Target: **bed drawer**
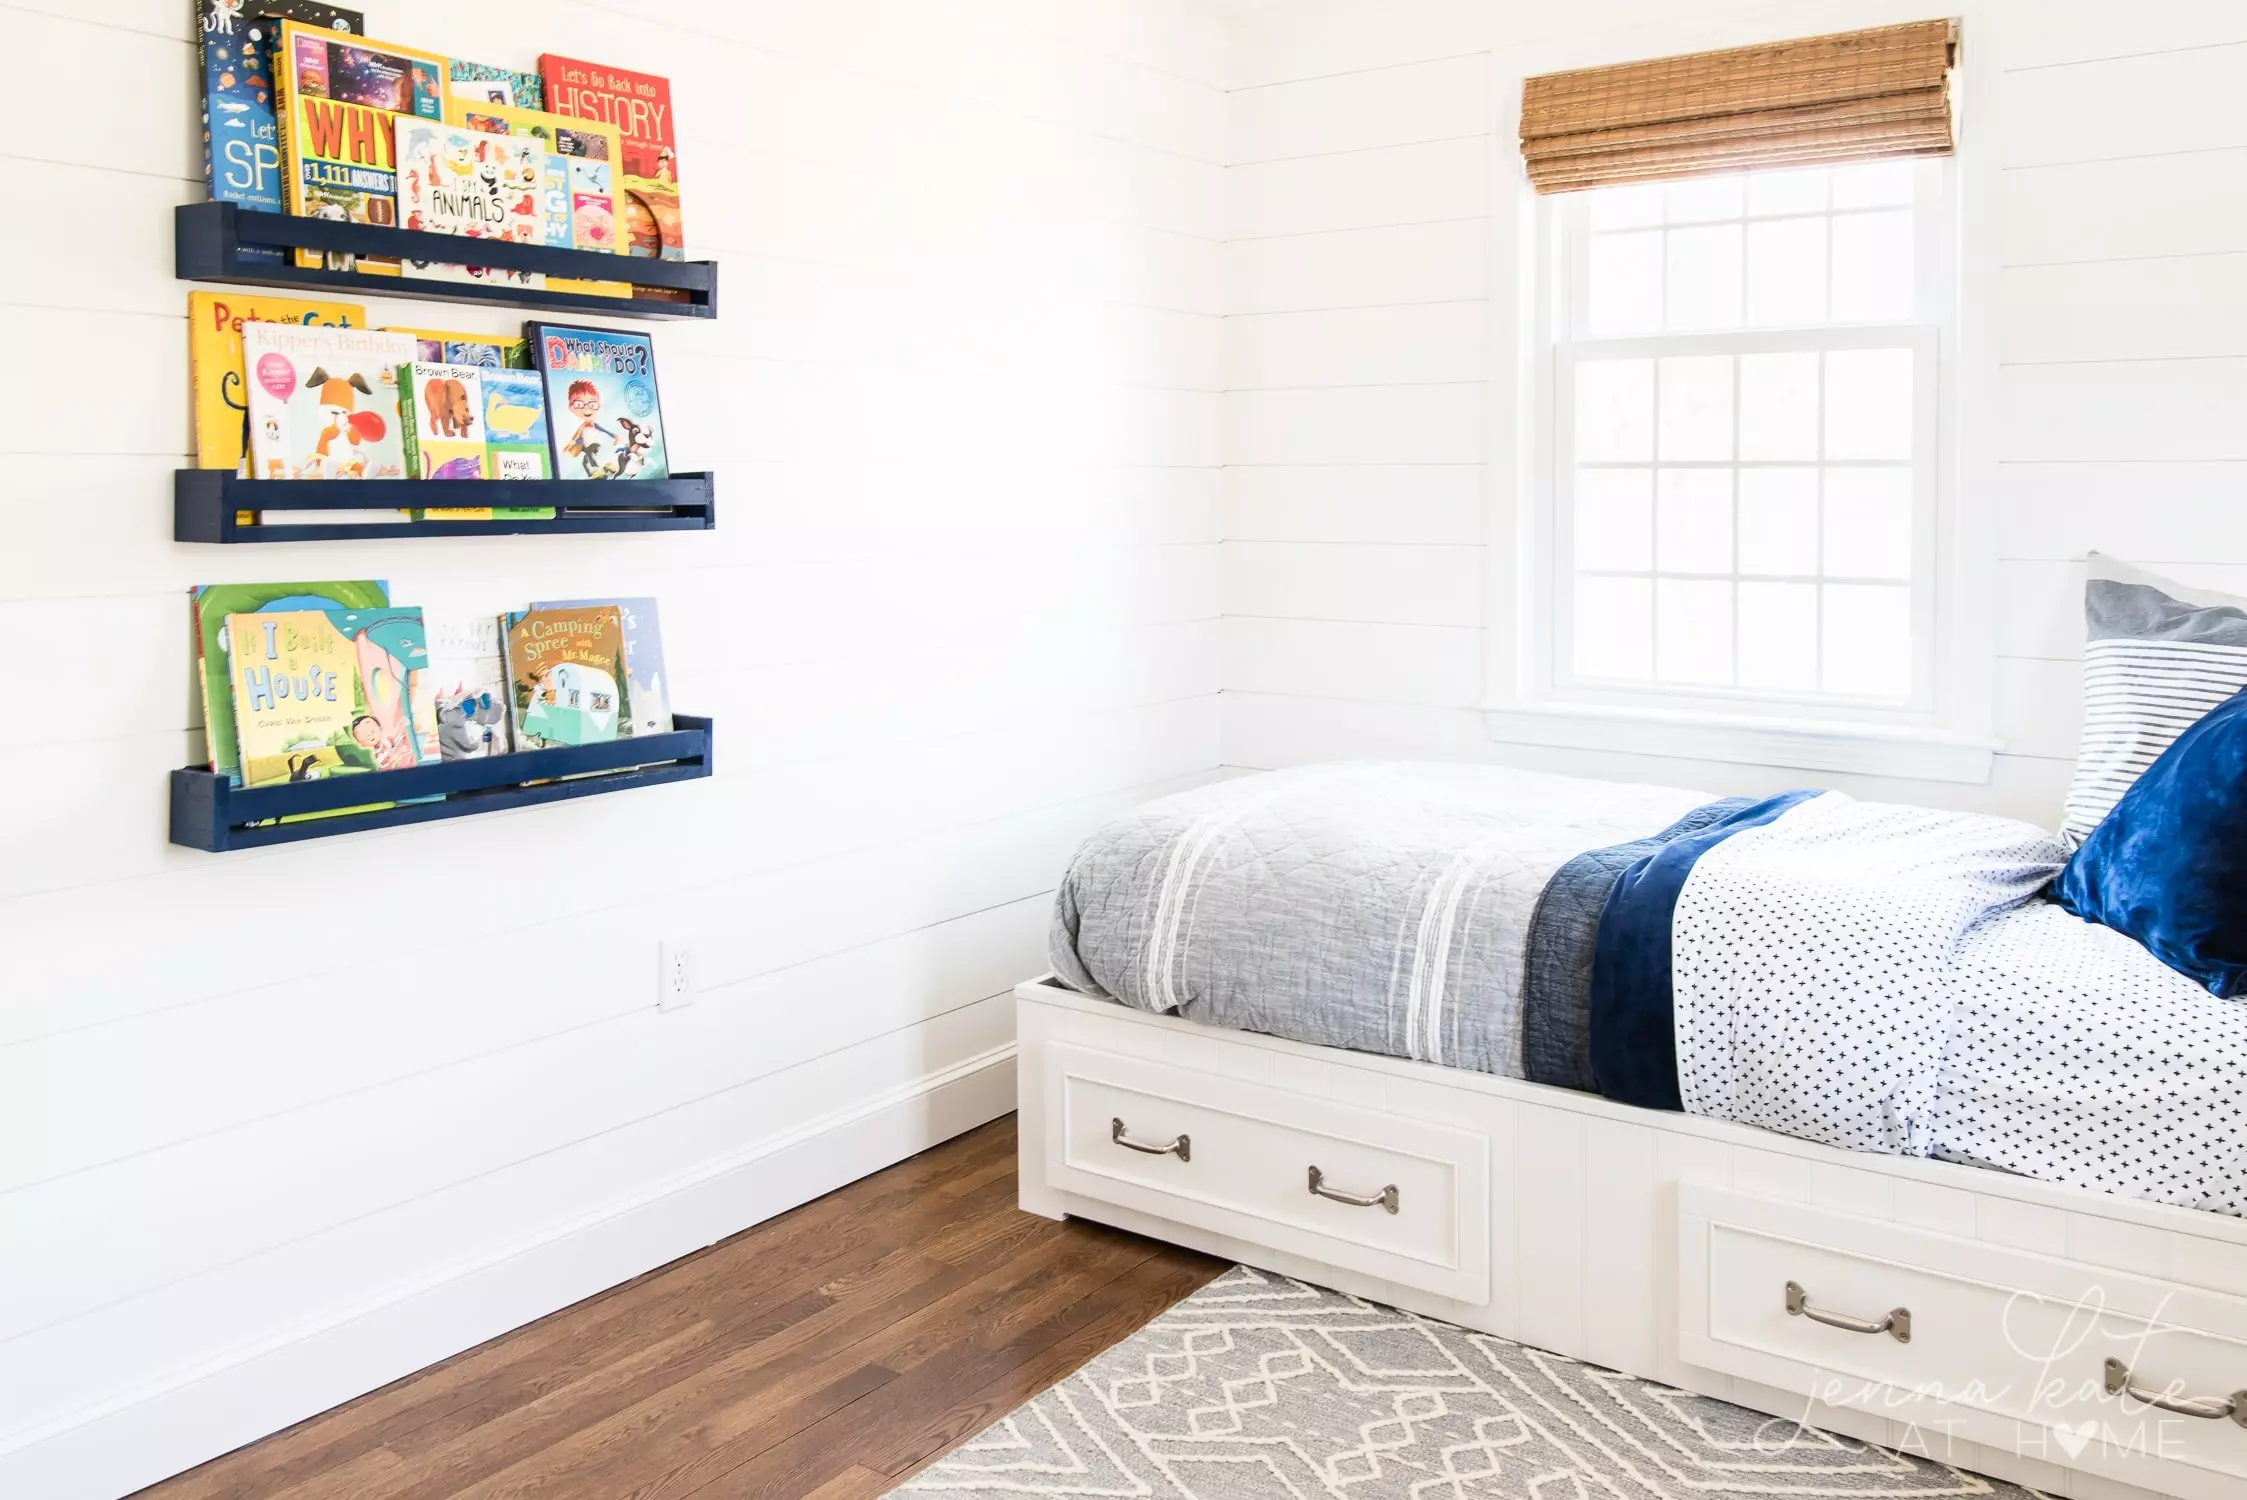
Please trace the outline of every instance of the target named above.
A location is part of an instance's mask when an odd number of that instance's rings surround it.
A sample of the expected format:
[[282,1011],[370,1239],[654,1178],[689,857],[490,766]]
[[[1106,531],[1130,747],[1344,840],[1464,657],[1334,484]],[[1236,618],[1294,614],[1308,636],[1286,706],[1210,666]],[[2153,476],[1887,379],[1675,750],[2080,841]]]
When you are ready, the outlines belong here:
[[[2247,1300],[2085,1263],[1689,1184],[1680,1188],[1680,1356],[1687,1362],[2030,1456],[2188,1494],[2237,1496],[2247,1478]],[[2190,1409],[2168,1412],[2129,1394],[2133,1387]]]
[[1483,1135],[1137,1058],[1056,1045],[1045,1050],[1045,1149],[1050,1181],[1057,1188],[1463,1300],[1480,1301],[1488,1297],[1489,1147]]

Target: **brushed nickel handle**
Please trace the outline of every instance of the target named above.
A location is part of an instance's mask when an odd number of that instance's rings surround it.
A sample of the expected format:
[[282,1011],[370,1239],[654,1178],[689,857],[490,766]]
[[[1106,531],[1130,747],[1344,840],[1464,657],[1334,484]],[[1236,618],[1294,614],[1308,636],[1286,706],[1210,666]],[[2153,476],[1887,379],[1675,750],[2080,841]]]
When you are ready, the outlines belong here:
[[2179,1397],[2142,1388],[2134,1384],[2132,1369],[2121,1360],[2109,1357],[2104,1363],[2104,1387],[2107,1394],[2117,1396],[2126,1395],[2140,1402],[2172,1413],[2209,1420],[2229,1420],[2242,1427],[2247,1427],[2247,1390],[2235,1392],[2228,1398],[2203,1398]]
[[1111,1120],[1111,1141],[1135,1152],[1153,1155],[1176,1155],[1181,1162],[1191,1162],[1191,1145],[1189,1135],[1181,1133],[1168,1143],[1158,1145],[1134,1140],[1128,1137],[1126,1123],[1118,1116]]
[[1363,1207],[1381,1206],[1392,1216],[1400,1212],[1400,1189],[1394,1184],[1387,1185],[1376,1193],[1364,1195],[1356,1194],[1326,1186],[1322,1169],[1314,1164],[1308,1168],[1308,1189],[1311,1194],[1350,1206]]
[[1869,1335],[1887,1334],[1900,1343],[1908,1344],[1912,1337],[1912,1314],[1908,1308],[1898,1307],[1879,1320],[1870,1320],[1819,1308],[1810,1304],[1806,1290],[1798,1282],[1788,1281],[1785,1290],[1785,1307],[1790,1316],[1806,1317],[1817,1323],[1850,1332]]

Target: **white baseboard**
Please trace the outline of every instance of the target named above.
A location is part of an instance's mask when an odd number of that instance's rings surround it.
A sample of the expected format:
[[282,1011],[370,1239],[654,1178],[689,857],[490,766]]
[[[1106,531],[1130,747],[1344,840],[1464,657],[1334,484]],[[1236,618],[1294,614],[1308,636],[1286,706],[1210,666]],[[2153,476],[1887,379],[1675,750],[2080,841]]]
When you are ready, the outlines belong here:
[[0,1495],[54,1500],[114,1500],[652,1269],[1007,1113],[1017,1104],[1012,1044],[740,1150],[531,1238],[452,1264],[262,1341],[0,1443]]

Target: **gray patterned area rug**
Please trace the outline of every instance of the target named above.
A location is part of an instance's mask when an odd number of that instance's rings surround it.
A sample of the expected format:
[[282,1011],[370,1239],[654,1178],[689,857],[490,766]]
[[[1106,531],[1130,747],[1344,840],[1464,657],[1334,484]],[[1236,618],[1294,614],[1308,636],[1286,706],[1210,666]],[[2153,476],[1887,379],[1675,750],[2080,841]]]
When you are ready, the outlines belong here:
[[2036,1492],[1785,1422],[1739,1407],[1239,1266],[910,1480],[893,1495],[1147,1497],[1151,1500],[1467,1500],[1706,1500],[1785,1495],[1832,1500],[1972,1496],[2027,1500]]

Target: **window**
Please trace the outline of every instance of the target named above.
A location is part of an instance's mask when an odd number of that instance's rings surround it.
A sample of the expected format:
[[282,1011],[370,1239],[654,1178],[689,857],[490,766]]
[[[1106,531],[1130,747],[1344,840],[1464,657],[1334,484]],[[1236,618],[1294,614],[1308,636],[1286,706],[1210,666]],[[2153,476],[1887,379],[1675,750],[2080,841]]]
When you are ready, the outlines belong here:
[[1926,715],[1933,706],[1940,332],[1948,323],[1949,158],[1920,158],[1747,172],[1600,188],[1544,197],[1549,424],[1547,560],[1550,694],[1573,700],[1864,719]]

